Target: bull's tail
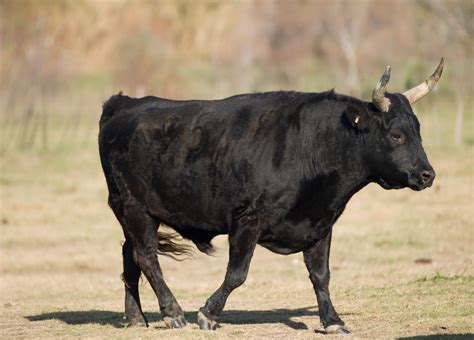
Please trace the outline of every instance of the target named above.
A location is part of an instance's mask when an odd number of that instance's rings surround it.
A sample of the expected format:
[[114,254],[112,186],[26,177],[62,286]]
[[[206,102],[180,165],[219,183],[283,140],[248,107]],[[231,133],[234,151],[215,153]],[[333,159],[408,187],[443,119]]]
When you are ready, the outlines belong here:
[[170,232],[158,232],[158,247],[157,254],[164,255],[180,261],[190,257],[194,254],[194,250],[192,246],[180,243],[177,242],[181,240],[181,238],[178,234]]
[[[167,256],[172,258],[176,260],[183,260],[192,256],[195,252],[193,247],[187,244],[182,244],[183,236],[175,232],[169,231],[163,232],[158,232],[158,254]],[[200,251],[208,255],[214,255],[215,249],[209,240],[192,240],[198,249]],[[161,225],[160,228],[165,227],[165,225]]]

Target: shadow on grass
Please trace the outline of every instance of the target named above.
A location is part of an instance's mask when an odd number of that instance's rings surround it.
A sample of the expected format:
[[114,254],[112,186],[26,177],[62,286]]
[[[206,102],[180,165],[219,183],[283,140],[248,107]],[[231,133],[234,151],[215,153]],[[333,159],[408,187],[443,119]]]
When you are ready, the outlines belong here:
[[294,329],[309,329],[305,323],[291,320],[294,317],[311,316],[318,317],[319,315],[314,307],[303,307],[305,308],[293,309],[279,309],[255,311],[246,311],[230,310],[224,311],[219,319],[220,323],[235,324],[271,324],[282,323]]
[[[38,321],[55,320],[59,320],[68,324],[73,325],[91,324],[110,325],[118,328],[122,328],[126,326],[123,313],[109,311],[95,310],[91,310],[89,311],[61,311],[29,316],[24,317],[27,319],[34,322]],[[147,315],[149,321],[160,320],[160,313],[150,313]]]
[[[297,309],[278,309],[258,311],[248,311],[232,310],[224,311],[219,320],[221,323],[232,324],[270,324],[283,323],[294,329],[308,329],[307,325],[302,322],[290,320],[294,317],[311,316],[317,317],[318,314],[314,307],[306,307]],[[88,311],[67,311],[46,313],[24,317],[27,319],[34,322],[38,321],[57,320],[73,325],[90,324],[110,325],[119,328],[127,327],[123,313],[108,311],[94,310]],[[150,323],[160,321],[161,317],[160,313],[144,313]],[[197,312],[185,312],[185,317],[188,322],[197,324]]]
[[474,334],[472,333],[467,333],[463,334],[443,334],[425,335],[409,337],[396,338],[399,340],[449,340],[453,339],[455,340],[474,339]]

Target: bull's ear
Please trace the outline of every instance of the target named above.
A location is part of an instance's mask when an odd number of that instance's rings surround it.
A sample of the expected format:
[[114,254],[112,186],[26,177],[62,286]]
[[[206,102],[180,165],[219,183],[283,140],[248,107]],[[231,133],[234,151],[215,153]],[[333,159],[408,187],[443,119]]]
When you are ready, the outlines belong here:
[[344,112],[344,119],[351,127],[360,131],[365,130],[367,126],[367,114],[366,110],[359,108],[351,106],[349,106]]

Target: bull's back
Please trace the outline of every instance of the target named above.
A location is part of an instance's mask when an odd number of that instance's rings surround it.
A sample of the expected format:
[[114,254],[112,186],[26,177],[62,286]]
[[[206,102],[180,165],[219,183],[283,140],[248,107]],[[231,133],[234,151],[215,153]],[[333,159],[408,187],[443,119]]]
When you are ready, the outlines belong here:
[[[283,124],[294,121],[280,117],[286,113],[281,108],[294,98],[276,98],[271,94],[237,96],[217,101],[186,101],[180,102],[157,99],[136,102],[112,116],[102,127],[100,135],[101,157],[106,164],[111,165],[111,176],[119,176],[127,185],[129,190],[157,216],[169,224],[179,224],[207,228],[225,224],[231,209],[269,195],[266,188],[271,187],[278,191],[288,189],[276,173],[284,156],[281,141],[288,129]],[[294,114],[294,108],[289,111]]]

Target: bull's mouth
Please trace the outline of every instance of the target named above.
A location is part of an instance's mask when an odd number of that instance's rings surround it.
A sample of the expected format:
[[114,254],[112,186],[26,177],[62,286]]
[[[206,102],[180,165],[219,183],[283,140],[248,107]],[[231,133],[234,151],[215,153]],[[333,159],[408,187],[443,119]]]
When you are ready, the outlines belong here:
[[408,187],[412,190],[416,191],[420,191],[425,189],[426,188],[428,187],[424,185],[409,185]]
[[377,184],[378,184],[384,189],[388,190],[397,189],[401,189],[407,186],[405,185],[390,183],[381,177],[378,177],[376,180]]
[[413,190],[415,191],[419,191],[423,190],[432,186],[432,181],[431,183],[423,184],[417,183],[413,184],[409,184],[408,187]]
[[421,174],[419,174],[415,171],[408,171],[395,174],[388,179],[381,176],[375,178],[375,182],[379,184],[383,188],[387,190],[397,189],[408,188],[415,191],[420,191],[425,189],[431,187],[433,183],[432,179],[428,181],[424,181]]

